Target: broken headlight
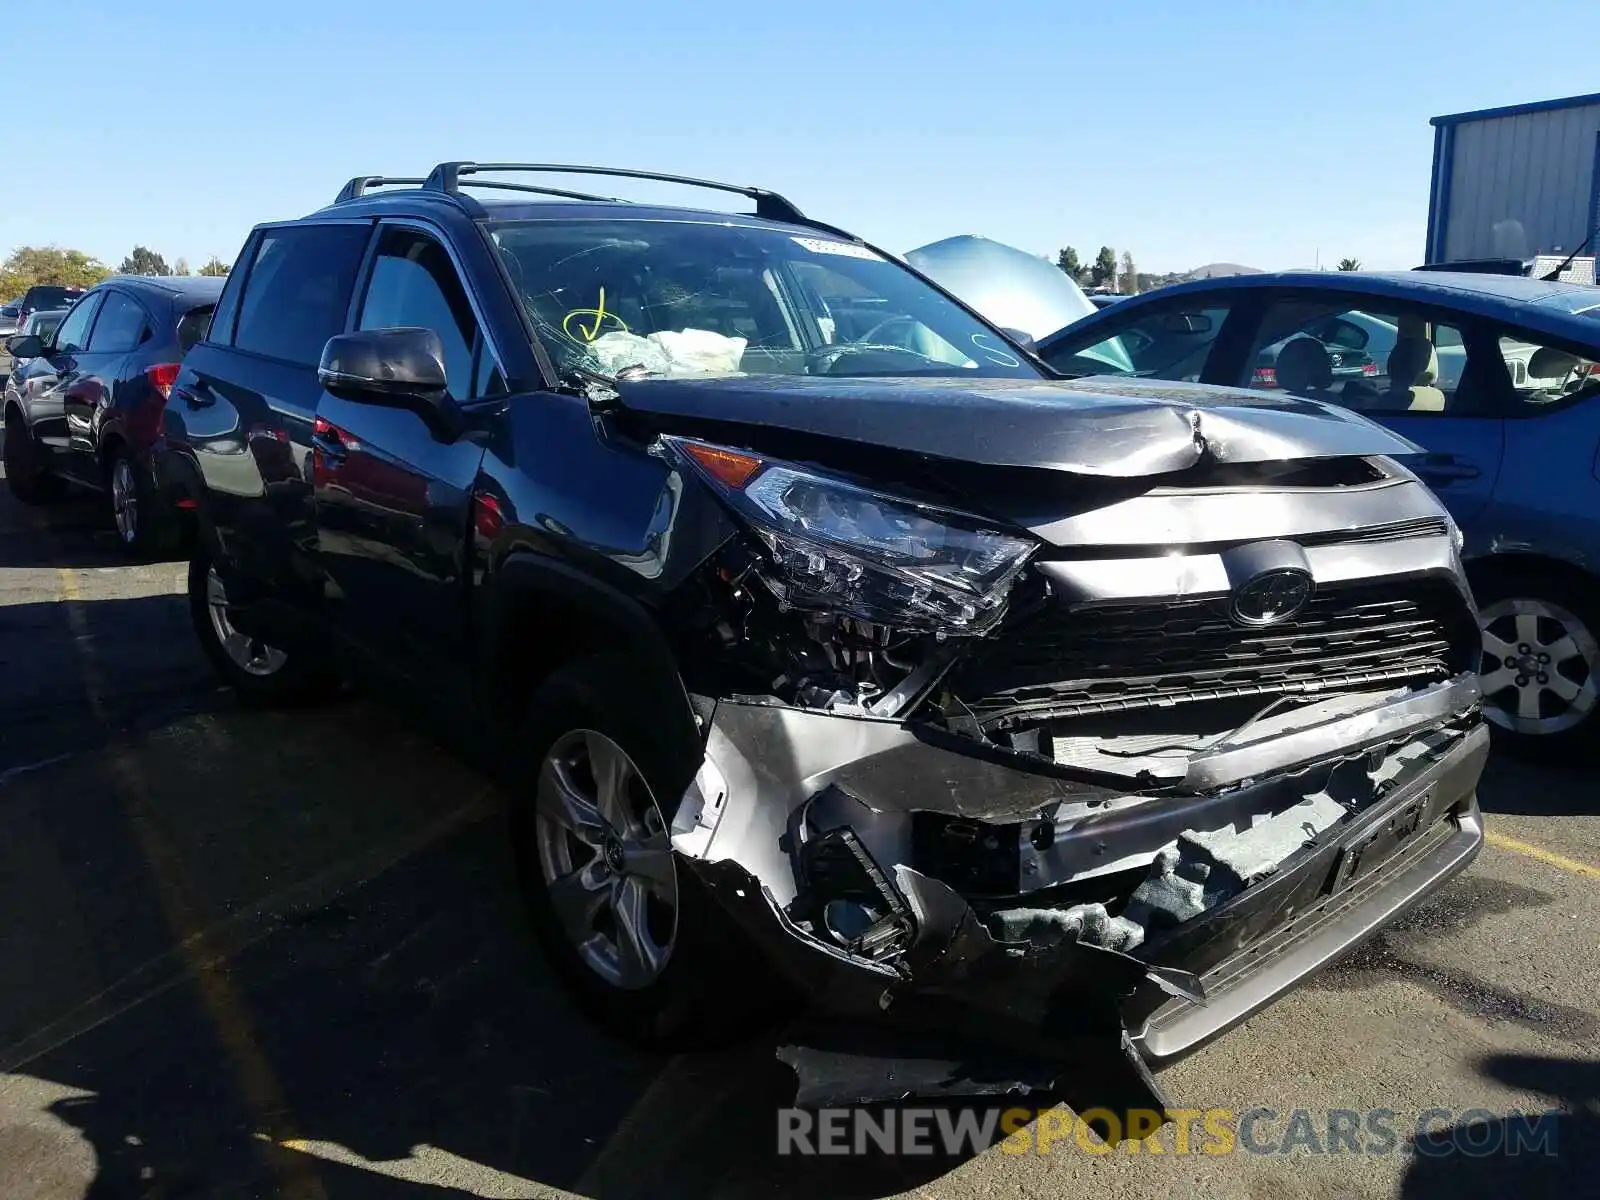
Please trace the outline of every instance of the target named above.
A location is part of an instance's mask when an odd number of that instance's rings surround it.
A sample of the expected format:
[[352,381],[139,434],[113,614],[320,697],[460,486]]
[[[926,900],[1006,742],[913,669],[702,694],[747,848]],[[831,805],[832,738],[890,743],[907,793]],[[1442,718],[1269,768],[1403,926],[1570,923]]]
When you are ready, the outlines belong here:
[[798,609],[833,612],[899,628],[970,633],[986,628],[1001,612],[1012,584],[1038,543],[994,528],[975,516],[889,496],[792,464],[683,438],[663,436],[660,441],[667,452],[694,468],[752,528],[769,552],[758,574],[780,601]]

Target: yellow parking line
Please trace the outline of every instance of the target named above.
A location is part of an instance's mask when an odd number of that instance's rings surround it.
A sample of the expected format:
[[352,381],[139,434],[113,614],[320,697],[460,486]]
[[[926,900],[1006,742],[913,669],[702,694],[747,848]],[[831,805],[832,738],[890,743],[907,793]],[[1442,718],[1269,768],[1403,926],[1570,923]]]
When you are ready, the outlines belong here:
[[[135,758],[113,741],[107,752],[110,773],[141,852],[149,866],[163,914],[187,966],[196,979],[200,997],[231,1062],[244,1099],[256,1121],[277,1144],[295,1139],[289,1109],[270,1063],[253,1032],[247,1006],[221,964],[221,956],[209,947],[205,926],[188,893],[180,856],[161,828],[150,803],[147,782]],[[108,691],[94,651],[75,571],[58,567],[58,592],[64,601],[91,713],[103,726],[109,725],[105,699]],[[269,1154],[263,1156],[278,1176],[279,1194],[297,1200],[327,1200],[312,1159]]]
[[1489,845],[1531,858],[1558,869],[1600,880],[1600,867],[1595,866],[1489,830],[1484,837]]

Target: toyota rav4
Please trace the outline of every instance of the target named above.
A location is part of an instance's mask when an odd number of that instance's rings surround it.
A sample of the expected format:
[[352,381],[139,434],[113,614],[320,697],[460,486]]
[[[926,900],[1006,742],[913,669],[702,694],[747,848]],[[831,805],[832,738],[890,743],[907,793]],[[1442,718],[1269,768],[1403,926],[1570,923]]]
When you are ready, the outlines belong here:
[[[617,1033],[658,1044],[731,1030],[765,970],[810,1002],[779,1043],[807,1104],[1041,1086],[1080,1103],[1161,1108],[1157,1067],[1241,1021],[1466,866],[1482,843],[1475,788],[1487,750],[1475,673],[1478,637],[1455,528],[1433,495],[1391,457],[1415,447],[1359,416],[1311,401],[1199,385],[1055,377],[1022,346],[908,265],[762,191],[607,168],[443,163],[424,179],[356,178],[321,212],[254,230],[173,390],[158,451],[162,483],[200,518],[189,600],[205,651],[246,701],[304,701],[354,676],[399,681],[484,754],[507,785],[531,926],[585,1009]],[[713,188],[755,202],[750,216],[629,203],[549,184],[555,174]]]

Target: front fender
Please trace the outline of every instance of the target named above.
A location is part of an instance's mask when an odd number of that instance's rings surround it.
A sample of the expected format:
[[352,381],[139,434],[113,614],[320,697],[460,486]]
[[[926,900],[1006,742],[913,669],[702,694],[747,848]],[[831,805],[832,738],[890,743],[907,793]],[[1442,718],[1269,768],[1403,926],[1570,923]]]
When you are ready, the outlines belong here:
[[[673,650],[656,619],[644,606],[616,588],[575,567],[539,552],[520,550],[512,553],[485,576],[478,598],[480,672],[489,698],[518,693],[523,682],[512,674],[527,669],[527,659],[505,651],[531,637],[541,650],[535,660],[548,669],[599,644],[605,651],[626,653],[634,662],[636,685],[626,703],[641,706],[662,729],[664,745],[670,755],[672,779],[662,781],[664,797],[681,797],[701,765],[704,737],[682,680]],[[589,636],[566,642],[560,622],[577,621]],[[528,629],[527,621],[549,620],[549,629]]]

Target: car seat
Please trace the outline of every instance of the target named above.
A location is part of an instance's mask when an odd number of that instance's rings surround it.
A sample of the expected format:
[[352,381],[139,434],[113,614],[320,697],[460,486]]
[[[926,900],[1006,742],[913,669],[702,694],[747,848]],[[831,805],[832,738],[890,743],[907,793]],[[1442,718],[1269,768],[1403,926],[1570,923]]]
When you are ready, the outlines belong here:
[[1322,395],[1330,388],[1333,380],[1331,360],[1322,343],[1310,337],[1299,337],[1289,342],[1280,349],[1276,362],[1276,380],[1279,387],[1292,393]]
[[1421,336],[1410,335],[1398,337],[1386,363],[1390,386],[1386,407],[1394,411],[1425,412],[1443,412],[1446,407],[1446,394],[1435,385],[1439,374],[1438,357],[1432,342]]

